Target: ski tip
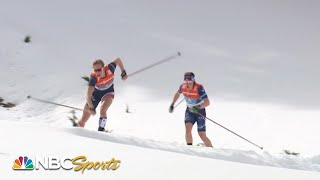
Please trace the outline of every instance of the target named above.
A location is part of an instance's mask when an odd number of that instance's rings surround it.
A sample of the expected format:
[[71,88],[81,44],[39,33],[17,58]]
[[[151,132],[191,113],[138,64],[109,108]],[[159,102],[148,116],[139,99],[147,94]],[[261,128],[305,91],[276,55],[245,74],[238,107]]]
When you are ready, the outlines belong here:
[[181,56],[181,52],[179,51],[178,50],[178,55]]
[[260,147],[261,150],[263,150],[263,147]]
[[30,99],[31,97],[32,96],[28,95],[27,98]]

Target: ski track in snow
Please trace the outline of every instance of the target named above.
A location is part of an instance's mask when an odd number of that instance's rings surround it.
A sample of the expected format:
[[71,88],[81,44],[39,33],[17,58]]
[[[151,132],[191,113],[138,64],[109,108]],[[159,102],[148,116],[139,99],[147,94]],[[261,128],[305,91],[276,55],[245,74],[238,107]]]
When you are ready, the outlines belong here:
[[176,143],[171,143],[158,141],[147,139],[142,139],[137,137],[131,136],[122,135],[115,132],[111,133],[103,133],[81,128],[65,128],[64,130],[70,133],[75,135],[93,139],[98,140],[135,146],[160,150],[189,155],[202,157],[216,159],[248,164],[265,166],[278,167],[301,170],[318,171],[320,172],[320,165],[312,162],[316,162],[319,157],[309,159],[305,159],[301,157],[292,156],[288,155],[279,155],[279,157],[274,156],[265,151],[258,152],[254,151],[246,151],[227,149],[213,149],[205,147],[189,146],[183,145]]
[[[248,2],[234,2],[238,8],[233,9],[228,2],[204,1],[204,4],[181,1],[141,2],[102,1],[98,2],[61,1],[43,2],[31,0],[27,5],[12,1],[4,2],[0,8],[1,37],[0,58],[0,76],[4,79],[0,85],[0,97],[17,104],[17,108],[7,109],[0,107],[1,141],[5,142],[0,152],[0,157],[9,158],[8,164],[1,164],[9,173],[13,173],[11,167],[12,155],[23,153],[23,149],[16,149],[22,143],[31,153],[42,146],[47,139],[41,137],[38,132],[45,134],[48,127],[51,132],[60,133],[61,137],[45,136],[54,139],[50,149],[43,148],[44,153],[69,154],[63,146],[73,140],[68,135],[79,138],[75,143],[82,144],[81,137],[96,141],[116,143],[125,147],[132,146],[181,154],[190,156],[234,162],[238,165],[245,164],[258,165],[254,167],[244,168],[249,172],[263,166],[320,172],[319,137],[319,84],[315,83],[320,71],[318,58],[319,28],[317,6],[307,3],[268,3],[260,7],[260,3]],[[182,51],[182,57],[177,60],[144,72],[122,83],[117,69],[115,81],[117,95],[108,115],[110,126],[116,130],[111,133],[103,133],[92,130],[96,127],[95,120],[90,120],[85,128],[68,128],[71,123],[65,117],[70,115],[70,110],[25,99],[29,94],[39,98],[82,108],[85,101],[86,84],[80,77],[90,74],[90,65],[93,59],[101,58],[107,62],[118,56],[122,58],[129,73],[163,58],[177,51]],[[218,148],[209,148],[183,145],[183,110],[182,105],[175,109],[175,114],[168,115],[167,109],[173,94],[177,89],[183,73],[190,70],[195,72],[197,80],[204,84],[213,105],[208,108],[207,115],[245,136],[252,137],[271,149],[259,150],[239,150],[248,147],[238,139],[212,124],[208,125],[207,136],[212,138]],[[280,149],[286,148],[304,152],[299,156],[272,153],[271,148]],[[26,131],[31,124],[39,127],[31,128],[32,144],[28,143]],[[28,32],[33,37],[30,44],[23,43],[23,39]],[[122,106],[130,103],[130,115],[124,113]],[[298,171],[293,173],[285,170],[285,174],[293,175],[289,179],[294,179],[294,173],[304,174]],[[195,169],[181,169],[180,177],[189,178],[182,171]],[[317,155],[310,157],[303,157],[311,151]],[[153,169],[149,173],[154,174],[163,173]],[[102,143],[98,148],[105,148],[106,143]],[[228,171],[229,167],[217,171]],[[12,133],[18,128],[18,135]],[[143,134],[148,134],[148,139],[144,138]],[[157,164],[149,164],[152,169]],[[127,172],[135,167],[127,167]],[[216,162],[219,168],[221,162]]]

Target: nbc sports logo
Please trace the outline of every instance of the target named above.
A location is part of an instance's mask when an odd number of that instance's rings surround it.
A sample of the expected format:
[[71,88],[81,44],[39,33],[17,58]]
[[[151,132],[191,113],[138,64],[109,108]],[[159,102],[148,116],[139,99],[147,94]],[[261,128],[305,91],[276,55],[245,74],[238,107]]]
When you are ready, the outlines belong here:
[[53,156],[42,157],[35,157],[32,161],[32,159],[26,156],[21,156],[15,160],[13,165],[12,168],[14,170],[39,170],[41,166],[44,170],[57,170],[61,168],[65,170],[68,170],[81,171],[83,174],[85,170],[95,169],[94,170],[100,169],[103,170],[115,170],[119,168],[121,161],[114,158],[108,161],[95,161],[97,162],[87,160],[87,157],[82,155],[83,156],[79,156],[72,158],[65,157],[61,158]]
[[33,170],[34,168],[33,161],[26,156],[22,157],[21,155],[19,158],[15,160],[12,168],[15,170]]

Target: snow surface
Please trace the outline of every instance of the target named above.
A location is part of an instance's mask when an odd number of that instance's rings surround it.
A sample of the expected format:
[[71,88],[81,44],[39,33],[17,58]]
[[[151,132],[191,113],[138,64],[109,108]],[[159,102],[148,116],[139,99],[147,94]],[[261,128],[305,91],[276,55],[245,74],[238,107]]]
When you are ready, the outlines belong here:
[[[196,1],[104,1],[100,0],[90,1],[49,1],[31,0],[27,2],[15,0],[0,0],[0,75],[2,79],[0,86],[0,96],[7,101],[17,103],[16,107],[10,109],[0,108],[0,179],[79,178],[93,177],[115,179],[275,179],[320,179],[320,161],[319,130],[320,84],[316,81],[320,74],[319,68],[320,25],[318,20],[320,3],[312,0],[308,1]],[[136,75],[123,82],[117,69],[115,82],[116,96],[113,105],[109,110],[107,127],[113,131],[109,134],[97,132],[97,116],[91,118],[84,129],[72,128],[67,116],[71,116],[70,109],[37,102],[25,97],[29,95],[39,98],[81,108],[85,104],[86,84],[80,77],[89,75],[93,59],[102,57],[107,63],[117,57],[121,57],[129,74],[145,66],[179,52],[183,53],[181,57]],[[184,103],[178,106],[173,114],[167,113],[172,97],[182,81],[184,71],[195,71],[197,81],[203,83],[211,101],[207,116],[259,145],[265,147],[263,151],[208,121],[207,133],[215,148],[185,146],[183,117],[185,108]],[[85,154],[91,161],[109,160],[114,157],[122,161],[119,169],[114,171],[88,170],[84,173],[61,170],[53,171],[40,170],[28,171],[12,171],[13,161],[21,155],[72,157]],[[298,157],[282,153],[285,149],[300,153]],[[31,43],[27,44],[22,41],[26,35],[31,35]],[[201,143],[194,127],[194,144]],[[125,113],[127,105],[131,113]],[[77,112],[76,116],[81,117],[81,112]]]

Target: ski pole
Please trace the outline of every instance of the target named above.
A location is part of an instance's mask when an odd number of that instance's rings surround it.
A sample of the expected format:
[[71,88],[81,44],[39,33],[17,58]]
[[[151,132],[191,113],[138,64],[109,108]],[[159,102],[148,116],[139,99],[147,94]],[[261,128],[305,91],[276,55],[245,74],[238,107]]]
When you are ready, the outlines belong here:
[[185,99],[184,97],[179,103],[174,106],[174,108],[178,107]]
[[227,128],[223,126],[209,118],[197,112],[197,114],[216,124],[219,126],[232,133],[246,141],[259,148],[262,150],[263,150],[263,147],[261,146],[259,146],[256,144],[243,137]]
[[84,111],[83,109],[70,106],[66,105],[53,102],[49,101],[36,98],[32,97],[30,95],[26,97],[29,99],[31,99],[44,103],[51,104],[64,107],[70,108],[75,110]]
[[156,66],[165,62],[167,62],[176,58],[177,57],[181,56],[181,54],[182,53],[179,52],[175,53],[175,54],[168,57],[157,62],[152,64],[145,67],[130,74],[128,74],[128,77],[130,77],[137,74],[142,72],[146,70]]

